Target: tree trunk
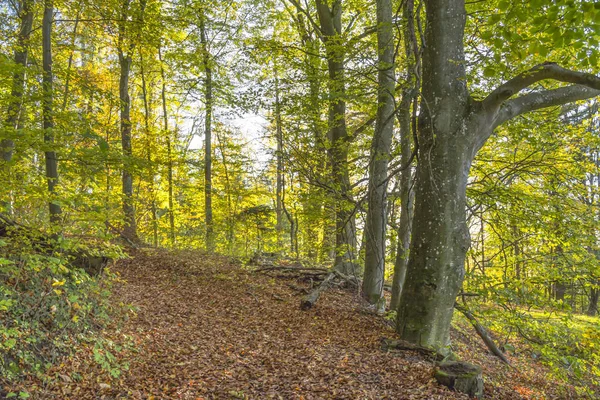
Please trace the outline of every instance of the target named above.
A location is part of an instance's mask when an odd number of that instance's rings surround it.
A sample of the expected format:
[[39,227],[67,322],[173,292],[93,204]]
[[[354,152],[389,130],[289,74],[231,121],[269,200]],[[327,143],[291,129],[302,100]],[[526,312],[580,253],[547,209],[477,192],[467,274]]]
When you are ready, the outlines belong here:
[[326,52],[329,77],[328,81],[329,107],[329,135],[330,144],[329,155],[331,160],[332,178],[334,182],[336,200],[335,209],[336,228],[335,237],[335,256],[334,267],[342,273],[352,275],[357,275],[356,256],[356,234],[355,219],[348,167],[348,155],[349,139],[346,126],[346,119],[344,49],[342,34],[342,11],[341,0],[334,0],[331,6],[321,0],[317,0],[316,5]]
[[427,5],[427,24],[425,41],[427,45],[424,51],[422,101],[419,122],[419,162],[416,176],[414,221],[408,268],[398,311],[397,329],[403,339],[417,344],[442,350],[449,344],[449,330],[456,296],[463,282],[465,254],[470,244],[469,232],[465,221],[466,187],[473,154],[466,118],[469,113],[470,100],[465,83],[463,40],[466,12],[462,1],[428,0]]
[[166,138],[167,152],[168,194],[168,202],[169,210],[168,214],[169,218],[169,237],[171,246],[175,245],[175,227],[173,193],[173,171],[172,148],[171,132],[169,131],[166,95],[166,76],[164,68],[161,48],[159,45],[158,52],[160,65],[161,79],[161,94],[163,117],[163,126],[164,134]]
[[56,194],[56,186],[58,182],[58,163],[54,146],[54,136],[53,131],[54,127],[53,110],[53,88],[52,55],[51,40],[53,17],[53,4],[52,0],[46,0],[44,4],[44,9],[42,25],[43,69],[43,116],[44,142],[47,147],[45,154],[45,166],[48,189],[50,197],[49,205],[50,223],[57,224],[60,220],[61,208],[54,198]]
[[403,14],[405,23],[404,34],[406,60],[406,72],[407,80],[410,84],[408,88],[403,91],[401,103],[398,112],[398,120],[400,128],[401,164],[405,169],[401,172],[400,185],[400,200],[401,206],[397,248],[395,260],[390,305],[390,310],[398,310],[402,289],[404,285],[408,263],[409,249],[412,228],[414,192],[411,188],[412,178],[412,169],[409,165],[412,156],[411,139],[413,126],[415,121],[411,121],[411,103],[416,114],[416,104],[419,87],[418,70],[420,66],[414,26],[414,0],[406,0],[403,9]]
[[214,250],[213,214],[212,209],[212,122],[213,104],[212,81],[212,73],[209,49],[206,35],[205,16],[201,14],[200,19],[200,29],[205,77],[204,83],[205,111],[205,213],[206,235],[206,248],[209,252]]
[[132,126],[130,118],[131,100],[129,94],[129,77],[132,60],[130,55],[125,55],[121,49],[119,49],[120,79],[119,83],[120,111],[121,141],[124,160],[123,164],[122,177],[123,208],[124,218],[124,224],[123,235],[133,241],[137,241],[137,232],[135,214],[135,210],[133,202],[133,177],[131,172],[132,150],[132,139],[131,134],[132,130]]
[[222,163],[224,170],[225,185],[227,202],[227,248],[228,252],[232,252],[235,238],[235,213],[232,200],[232,186],[229,174],[228,162],[226,156],[226,147],[218,131],[215,131],[219,147],[222,160]]
[[[320,155],[326,151],[325,138],[322,128],[320,95],[321,87],[320,81],[322,61],[318,55],[322,52],[319,40],[314,37],[313,31],[305,26],[303,14],[298,12],[298,26],[303,45],[306,49],[304,61],[304,70],[308,80],[309,103],[303,111],[309,117],[314,143],[314,152]],[[327,203],[323,200],[325,194],[322,188],[315,184],[311,184],[308,188],[308,195],[303,197],[304,236],[303,245],[307,252],[307,257],[312,260],[320,260],[328,237],[328,229],[329,221],[323,222],[328,219],[330,213],[324,213],[324,207]],[[318,158],[312,171],[318,179],[322,179],[327,169],[327,159]],[[323,241],[319,242],[319,235],[323,236]]]
[[[26,72],[29,44],[29,39],[32,28],[33,18],[32,4],[31,0],[24,0],[19,3],[20,26],[14,53],[14,61],[17,67],[13,73],[11,95],[7,110],[5,127],[11,134],[18,129],[18,123],[22,108],[23,99],[26,83]],[[12,138],[4,138],[0,143],[0,151],[2,155],[3,167],[4,176],[10,180],[10,168],[8,164],[12,161],[14,146],[14,142]],[[2,205],[10,216],[12,212],[12,194],[7,190],[8,197],[2,199]],[[10,183],[6,182],[8,185],[10,191]]]
[[140,52],[140,65],[142,85],[142,94],[144,106],[144,124],[146,140],[146,153],[148,165],[148,175],[149,195],[151,203],[150,207],[153,237],[153,246],[158,247],[158,226],[155,189],[154,176],[155,172],[152,158],[152,154],[150,120],[150,101],[148,93],[144,64],[143,52]]
[[595,281],[596,287],[592,287],[590,290],[590,296],[588,308],[586,314],[589,316],[594,316],[598,314],[598,303],[600,296],[600,289],[598,286],[600,285],[600,281]]
[[283,182],[283,136],[281,122],[281,110],[278,73],[276,68],[274,69],[275,81],[275,116],[276,138],[277,145],[276,146],[276,225],[278,250],[282,250],[282,239],[281,237],[283,229],[283,206],[282,202]]
[[387,219],[387,185],[388,165],[394,126],[394,107],[395,80],[394,51],[395,47],[392,20],[392,7],[391,0],[377,0],[376,5],[377,20],[378,66],[378,98],[376,122],[374,135],[372,140],[369,170],[368,197],[368,206],[365,233],[365,268],[362,289],[364,298],[371,304],[385,304],[383,297],[383,290],[385,267],[385,250]]
[[67,64],[67,70],[65,79],[63,99],[61,108],[63,112],[67,109],[66,108],[69,96],[70,86],[71,72],[75,50],[75,45],[77,37],[77,32],[80,20],[81,8],[79,8],[76,15],[75,21],[73,27],[73,31],[70,46],[71,48]]

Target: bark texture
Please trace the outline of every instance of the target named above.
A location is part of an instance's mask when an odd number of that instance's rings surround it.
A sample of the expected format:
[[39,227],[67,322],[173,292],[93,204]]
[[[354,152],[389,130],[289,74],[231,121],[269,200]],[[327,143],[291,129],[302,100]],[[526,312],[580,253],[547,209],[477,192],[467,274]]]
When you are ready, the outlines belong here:
[[[526,112],[600,95],[600,78],[593,75],[565,70],[553,63],[543,63],[521,74],[501,85],[482,101],[474,101],[467,91],[464,50],[465,4],[463,0],[426,0],[426,24],[423,60],[422,98],[418,126],[419,160],[416,175],[414,223],[406,281],[401,295],[397,321],[397,331],[404,340],[445,351],[449,343],[449,330],[456,296],[460,290],[464,276],[465,253],[470,245],[470,239],[465,220],[466,188],[472,160],[496,127],[510,119]],[[533,92],[511,99],[522,90],[544,79],[551,79],[574,84],[557,89]]]
[[426,46],[423,57],[423,79],[421,113],[419,124],[419,164],[416,177],[414,223],[409,265],[398,311],[398,331],[405,340],[425,346],[441,349],[448,345],[448,335],[455,299],[464,277],[464,258],[469,245],[469,233],[465,222],[466,186],[472,159],[469,149],[469,132],[465,122],[470,105],[470,100],[465,83],[464,54],[462,41],[466,16],[463,1],[429,0],[427,4],[427,15]]

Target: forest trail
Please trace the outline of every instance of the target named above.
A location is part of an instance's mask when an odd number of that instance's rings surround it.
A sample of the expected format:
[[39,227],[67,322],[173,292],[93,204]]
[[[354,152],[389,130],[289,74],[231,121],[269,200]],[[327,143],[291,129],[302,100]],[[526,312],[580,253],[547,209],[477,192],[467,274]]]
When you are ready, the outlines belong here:
[[[300,292],[292,287],[299,282],[256,274],[233,259],[190,251],[174,252],[159,251],[151,253],[139,253],[130,259],[119,261],[114,269],[124,280],[114,288],[117,301],[133,305],[137,311],[119,329],[113,327],[106,333],[114,342],[131,343],[115,353],[120,362],[129,364],[118,379],[113,379],[90,360],[93,351],[81,351],[54,370],[57,381],[46,385],[39,398],[81,399],[418,399],[463,399],[467,398],[438,385],[432,378],[434,363],[419,354],[410,352],[384,352],[380,347],[381,337],[394,337],[393,331],[383,319],[363,311],[358,299],[348,290],[332,289],[327,291],[313,310],[299,310]],[[487,398],[523,398],[513,388],[496,385],[493,389],[487,382]],[[494,368],[500,364],[490,361]],[[495,380],[506,379],[496,375]]]

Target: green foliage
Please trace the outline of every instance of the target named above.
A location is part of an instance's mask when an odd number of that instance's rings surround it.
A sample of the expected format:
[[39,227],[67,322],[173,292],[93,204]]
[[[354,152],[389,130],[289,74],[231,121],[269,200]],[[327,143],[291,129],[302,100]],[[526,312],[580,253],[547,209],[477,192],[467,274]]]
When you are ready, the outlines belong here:
[[[0,314],[2,321],[0,328],[0,373],[6,383],[28,374],[41,374],[61,357],[68,354],[75,349],[78,342],[93,337],[95,331],[105,326],[110,319],[113,306],[109,303],[110,287],[117,277],[107,270],[99,277],[91,277],[83,270],[70,266],[68,257],[58,252],[46,254],[35,251],[31,247],[16,245],[13,240],[18,243],[17,239],[3,239],[1,246],[4,257],[0,259]],[[73,245],[67,246],[68,241],[64,241],[64,248],[73,251]]]

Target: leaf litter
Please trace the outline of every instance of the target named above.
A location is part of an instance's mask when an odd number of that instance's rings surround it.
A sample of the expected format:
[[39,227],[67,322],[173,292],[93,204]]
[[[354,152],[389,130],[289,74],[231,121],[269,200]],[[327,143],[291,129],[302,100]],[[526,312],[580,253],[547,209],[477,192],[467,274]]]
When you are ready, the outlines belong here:
[[[109,351],[115,359],[111,372],[93,360],[101,352],[90,342],[51,370],[45,380],[29,377],[22,388],[36,399],[295,399],[464,399],[468,398],[437,384],[433,378],[435,362],[420,353],[408,351],[382,351],[380,344],[382,337],[394,337],[394,331],[386,319],[367,312],[357,293],[335,287],[325,292],[315,308],[309,311],[300,311],[300,299],[307,287],[291,278],[276,278],[254,273],[236,259],[194,251],[145,250],[117,263],[115,270],[122,278],[113,293],[115,304],[127,304],[134,307],[102,335],[115,346]],[[491,356],[472,334],[454,330],[452,335],[459,357],[483,365],[487,398],[504,399],[562,398],[554,393],[560,385],[548,380],[541,367],[525,360],[510,359],[518,368],[507,367]]]

